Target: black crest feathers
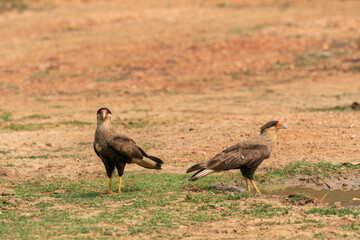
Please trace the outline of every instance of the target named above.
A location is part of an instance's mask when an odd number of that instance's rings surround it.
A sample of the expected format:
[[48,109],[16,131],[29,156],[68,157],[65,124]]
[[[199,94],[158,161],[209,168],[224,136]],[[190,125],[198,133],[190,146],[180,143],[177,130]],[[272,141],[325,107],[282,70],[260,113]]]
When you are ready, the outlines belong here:
[[110,110],[108,108],[104,107],[102,108],[100,108],[97,112],[97,114],[99,114],[101,110],[106,110],[110,113],[108,114],[112,114]]
[[270,121],[268,122],[260,128],[261,130],[260,134],[261,132],[262,134],[265,130],[266,129],[271,128],[269,127],[277,126],[275,125],[279,122],[277,121]]

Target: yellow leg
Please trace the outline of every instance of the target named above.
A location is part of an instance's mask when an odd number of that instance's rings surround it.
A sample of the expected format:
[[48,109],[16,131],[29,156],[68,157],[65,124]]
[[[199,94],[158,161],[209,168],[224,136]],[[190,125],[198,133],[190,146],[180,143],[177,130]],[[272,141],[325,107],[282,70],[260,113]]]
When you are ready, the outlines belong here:
[[109,196],[113,195],[114,194],[116,193],[113,193],[112,188],[112,180],[113,179],[109,178],[109,185],[110,191]]
[[246,187],[248,192],[250,193],[251,192],[249,184],[249,179],[245,177],[244,177],[246,181]]
[[261,193],[257,187],[256,186],[254,181],[252,180],[250,180],[250,181],[253,186],[255,190],[258,194],[262,194]]
[[119,186],[118,193],[121,193],[121,185],[122,181],[122,177],[123,176],[119,177]]

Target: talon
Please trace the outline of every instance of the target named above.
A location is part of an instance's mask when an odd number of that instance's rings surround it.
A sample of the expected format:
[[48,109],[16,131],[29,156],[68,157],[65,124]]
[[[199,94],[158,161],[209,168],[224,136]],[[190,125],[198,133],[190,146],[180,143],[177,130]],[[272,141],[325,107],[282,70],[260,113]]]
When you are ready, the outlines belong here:
[[256,193],[261,195],[261,193],[257,187],[254,181],[252,180],[250,180],[250,181],[254,188],[256,192]]

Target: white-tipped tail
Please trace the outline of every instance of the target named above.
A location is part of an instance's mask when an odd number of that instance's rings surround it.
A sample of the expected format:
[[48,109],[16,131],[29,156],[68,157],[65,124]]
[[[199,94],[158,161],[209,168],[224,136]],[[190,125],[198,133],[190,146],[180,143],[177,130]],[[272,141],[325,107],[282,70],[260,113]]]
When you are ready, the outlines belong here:
[[189,180],[190,181],[194,181],[198,180],[198,179],[203,177],[216,171],[209,169],[204,169],[202,170],[201,170],[195,173]]
[[145,157],[142,158],[144,159],[140,159],[136,158],[132,159],[132,162],[137,164],[145,168],[154,169],[161,169],[161,163],[155,161],[149,158]]

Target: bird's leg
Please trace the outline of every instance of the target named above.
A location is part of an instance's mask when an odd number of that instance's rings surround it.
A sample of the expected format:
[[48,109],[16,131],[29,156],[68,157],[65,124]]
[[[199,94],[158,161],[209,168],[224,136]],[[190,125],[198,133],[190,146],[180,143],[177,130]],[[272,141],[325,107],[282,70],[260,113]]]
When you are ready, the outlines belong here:
[[116,193],[113,193],[112,188],[112,178],[109,178],[109,183],[110,191],[109,196],[113,195],[114,194]]
[[246,188],[249,193],[251,192],[249,184],[249,179],[245,177],[244,177],[246,181]]
[[119,186],[118,193],[121,193],[121,186],[122,180],[122,176],[120,176],[119,179]]
[[250,181],[253,186],[255,190],[258,194],[262,194],[261,193],[257,187],[254,181],[252,180],[250,180]]

